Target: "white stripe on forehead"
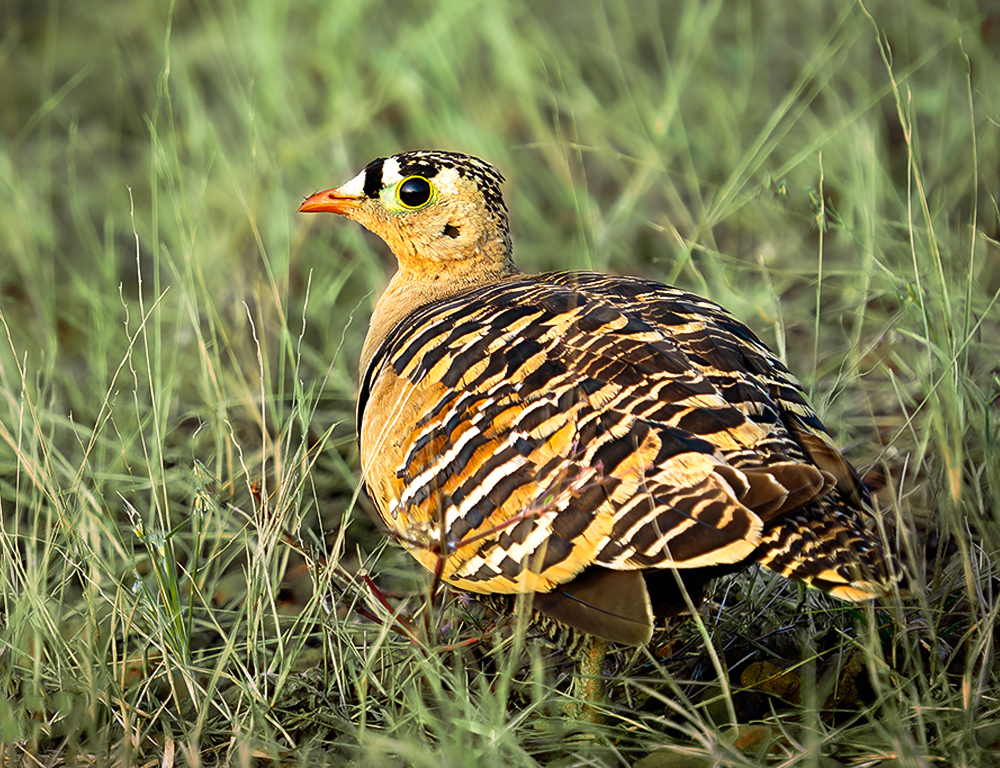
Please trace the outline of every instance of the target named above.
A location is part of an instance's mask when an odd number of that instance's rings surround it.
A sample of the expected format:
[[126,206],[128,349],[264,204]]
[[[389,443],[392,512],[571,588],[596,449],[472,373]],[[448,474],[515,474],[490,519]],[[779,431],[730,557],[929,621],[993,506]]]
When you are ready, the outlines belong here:
[[352,179],[338,188],[338,192],[346,196],[355,197],[364,197],[365,171],[363,171]]
[[339,191],[346,195],[357,197],[365,196],[371,188],[368,177],[370,173],[379,172],[381,177],[377,181],[377,189],[382,189],[390,184],[400,180],[398,161],[393,158],[387,158],[382,161],[374,161],[351,180],[340,187]]
[[[428,163],[422,162],[424,158],[416,158],[416,163],[412,161],[406,165],[412,170],[405,175],[402,171],[402,166],[396,157],[391,157],[386,159],[382,167],[382,188],[390,186],[413,174],[414,164],[435,167],[433,162]],[[460,176],[459,171],[452,167],[437,167],[437,171],[431,178],[437,187],[445,191],[453,191]]]
[[400,165],[398,161],[395,157],[389,157],[384,162],[382,166],[382,186],[383,188],[402,180],[400,172]]
[[[404,178],[399,161],[393,157],[385,159],[381,167],[381,177],[378,189],[383,189],[400,181]],[[339,188],[339,192],[347,196],[358,197],[364,196],[369,169],[367,168]],[[461,174],[454,168],[440,168],[432,179],[439,188],[448,191],[453,190]]]

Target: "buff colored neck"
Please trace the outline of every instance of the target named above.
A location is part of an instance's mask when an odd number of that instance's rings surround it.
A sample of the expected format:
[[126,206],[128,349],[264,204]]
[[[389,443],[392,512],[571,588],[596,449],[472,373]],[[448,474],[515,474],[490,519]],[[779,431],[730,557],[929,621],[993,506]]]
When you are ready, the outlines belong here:
[[363,374],[380,345],[396,326],[409,314],[422,306],[472,288],[494,284],[523,274],[508,258],[491,269],[485,268],[481,261],[473,259],[449,265],[446,269],[440,267],[433,273],[400,267],[376,303],[360,359],[360,370]]

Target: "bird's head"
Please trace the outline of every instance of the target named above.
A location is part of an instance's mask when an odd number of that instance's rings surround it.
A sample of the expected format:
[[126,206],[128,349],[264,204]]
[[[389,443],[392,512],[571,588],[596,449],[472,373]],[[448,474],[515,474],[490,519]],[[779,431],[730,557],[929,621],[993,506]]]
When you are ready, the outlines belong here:
[[513,273],[507,211],[501,192],[502,176],[492,165],[473,157],[453,152],[420,150],[406,152],[372,161],[356,177],[339,187],[314,194],[302,203],[299,212],[333,212],[355,220],[383,239],[394,253],[402,271],[417,277],[436,280],[449,272],[468,277],[474,272],[496,278]]

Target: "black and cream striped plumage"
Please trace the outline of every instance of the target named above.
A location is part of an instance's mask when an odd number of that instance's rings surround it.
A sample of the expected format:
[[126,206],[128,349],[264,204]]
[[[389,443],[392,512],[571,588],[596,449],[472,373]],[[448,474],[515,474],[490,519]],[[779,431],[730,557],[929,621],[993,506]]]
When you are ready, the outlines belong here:
[[536,593],[534,604],[551,622],[610,640],[635,644],[649,640],[654,612],[664,612],[675,568],[697,578],[758,563],[847,600],[882,595],[891,582],[881,548],[866,529],[863,485],[832,443],[789,370],[744,326],[711,301],[652,281],[587,273],[522,274],[513,266],[499,174],[484,162],[455,153],[413,152],[375,161],[345,186],[312,196],[301,210],[330,210],[356,219],[389,242],[401,267],[377,307],[365,349],[358,417],[364,481],[384,520],[420,562],[459,589],[488,594]]

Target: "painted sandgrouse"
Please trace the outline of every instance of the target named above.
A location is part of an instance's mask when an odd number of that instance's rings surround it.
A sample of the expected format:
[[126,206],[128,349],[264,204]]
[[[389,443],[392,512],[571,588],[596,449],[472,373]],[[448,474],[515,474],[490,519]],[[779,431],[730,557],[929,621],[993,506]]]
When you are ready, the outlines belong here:
[[802,388],[783,364],[752,332],[717,305],[699,296],[644,279],[580,272],[527,275],[514,266],[500,172],[480,159],[444,151],[413,151],[375,160],[346,185],[309,196],[300,212],[333,212],[353,219],[384,239],[400,266],[377,303],[362,354],[358,422],[363,480],[384,521],[423,565],[460,590],[489,595],[533,594],[534,623],[595,673],[608,640],[637,646],[650,640],[654,617],[683,609],[678,575],[696,601],[705,579],[757,563],[843,599],[864,600],[886,593],[892,581],[881,547],[865,528],[865,489],[804,398]]

